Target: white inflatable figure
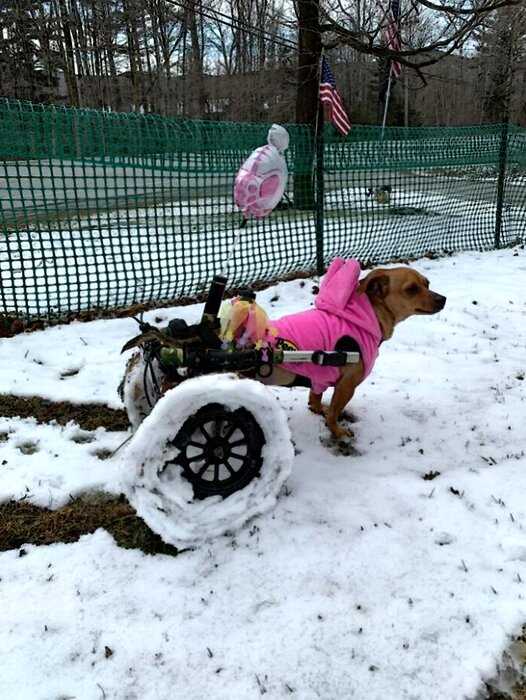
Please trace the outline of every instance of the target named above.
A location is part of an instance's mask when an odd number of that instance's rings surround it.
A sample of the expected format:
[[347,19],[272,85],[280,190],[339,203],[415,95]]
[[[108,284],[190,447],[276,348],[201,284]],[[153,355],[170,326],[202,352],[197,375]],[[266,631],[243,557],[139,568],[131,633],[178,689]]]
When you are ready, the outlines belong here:
[[241,210],[246,218],[250,217],[261,218],[270,213],[282,199],[287,182],[288,172],[284,152],[289,147],[289,135],[285,128],[274,123],[269,130],[267,138],[267,144],[254,150],[238,171],[234,186],[234,198],[236,206]]

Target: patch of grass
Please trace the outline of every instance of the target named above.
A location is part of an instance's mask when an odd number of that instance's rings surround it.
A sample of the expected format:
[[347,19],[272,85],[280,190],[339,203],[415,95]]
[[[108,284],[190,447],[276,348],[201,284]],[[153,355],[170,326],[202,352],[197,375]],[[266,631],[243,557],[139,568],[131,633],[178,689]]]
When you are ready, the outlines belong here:
[[177,555],[178,549],[163,542],[161,538],[150,529],[136,513],[124,496],[115,497],[104,494],[87,496],[78,497],[65,506],[56,510],[45,509],[24,501],[11,501],[0,505],[0,551],[23,548],[25,544],[46,545],[58,542],[70,543],[76,541],[83,535],[94,532],[97,528],[103,528],[111,534],[119,546],[128,549],[138,549],[149,554],[162,554]]
[[38,397],[20,397],[8,394],[0,394],[0,415],[6,417],[18,417],[23,418],[34,417],[40,423],[50,422],[54,420],[60,425],[64,425],[73,420],[83,429],[89,431],[101,426],[111,431],[127,431],[129,424],[126,413],[123,409],[113,409],[101,404],[72,404],[68,402],[54,402]]
[[520,685],[515,687],[508,692],[504,691],[497,690],[492,688],[488,688],[486,697],[485,695],[486,700],[526,700],[526,685]]
[[526,625],[523,625],[521,632],[517,635],[513,635],[511,645],[505,650],[497,667],[497,672],[494,677],[485,683],[485,687],[486,693],[482,696],[486,700],[526,700],[526,675],[525,671],[526,657]]
[[96,438],[91,434],[86,432],[86,434],[80,431],[71,437],[72,441],[78,444],[88,444],[93,442]]
[[97,450],[93,453],[99,460],[105,460],[110,458],[114,454],[114,450],[111,450],[106,448],[102,448]]
[[432,480],[439,476],[440,476],[441,473],[439,471],[431,470],[430,471],[422,475],[422,479],[425,480]]
[[34,454],[39,451],[38,442],[33,441],[29,440],[23,443],[18,445],[18,449],[21,453],[26,455],[30,455]]
[[79,372],[81,368],[72,368],[62,372],[60,375],[60,379],[62,380],[68,378],[72,376],[76,376]]

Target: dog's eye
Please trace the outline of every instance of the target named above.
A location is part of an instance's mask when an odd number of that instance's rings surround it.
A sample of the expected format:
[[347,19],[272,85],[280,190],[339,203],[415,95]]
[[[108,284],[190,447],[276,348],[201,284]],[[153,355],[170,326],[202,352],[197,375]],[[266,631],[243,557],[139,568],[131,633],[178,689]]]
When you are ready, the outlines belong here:
[[414,283],[410,285],[405,290],[408,295],[412,296],[417,294],[419,290],[419,286],[415,283]]

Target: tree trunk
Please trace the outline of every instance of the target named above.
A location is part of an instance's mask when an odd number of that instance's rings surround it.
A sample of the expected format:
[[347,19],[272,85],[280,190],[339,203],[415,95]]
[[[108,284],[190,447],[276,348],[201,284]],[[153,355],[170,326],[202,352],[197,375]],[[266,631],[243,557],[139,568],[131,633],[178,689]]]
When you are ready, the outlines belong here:
[[63,36],[63,46],[61,47],[63,54],[64,71],[70,105],[75,106],[79,105],[79,98],[77,81],[75,71],[74,48],[70,30],[71,19],[64,0],[58,0],[59,15],[60,17]]
[[114,24],[114,19],[110,8],[105,0],[102,0],[100,4],[102,19],[102,26],[104,31],[103,40],[103,46],[107,68],[106,75],[111,76],[110,84],[111,88],[108,91],[108,86],[106,81],[106,91],[107,95],[106,100],[107,105],[118,111],[122,108],[121,82],[118,78],[115,61],[114,46],[116,43]]
[[319,98],[319,69],[322,47],[319,26],[319,0],[298,0],[297,4],[298,22],[298,57],[296,107],[296,123],[311,125],[311,132],[305,134],[304,141],[296,144],[294,183],[294,203],[296,208],[303,209],[315,209],[315,191],[313,173],[313,163],[315,155],[315,146],[314,139]]
[[196,13],[196,4],[197,0],[193,0],[192,4],[188,8],[188,22],[192,46],[191,57],[190,73],[193,91],[192,108],[191,116],[202,119],[206,116],[206,98],[204,86],[203,63],[203,57],[204,47],[200,41],[199,30]]
[[139,112],[144,104],[144,88],[141,62],[140,47],[138,35],[138,7],[137,0],[123,0],[122,8],[124,13],[127,44],[127,49],[133,97],[133,110]]
[[404,126],[407,128],[409,125],[409,79],[408,70],[404,70]]

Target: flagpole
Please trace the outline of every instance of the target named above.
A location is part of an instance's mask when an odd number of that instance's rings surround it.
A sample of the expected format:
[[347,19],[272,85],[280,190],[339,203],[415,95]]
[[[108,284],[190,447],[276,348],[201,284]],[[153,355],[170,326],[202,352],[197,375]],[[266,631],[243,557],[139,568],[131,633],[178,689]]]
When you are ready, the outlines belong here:
[[323,158],[324,154],[323,133],[324,118],[323,109],[323,104],[320,98],[320,87],[322,71],[323,55],[324,51],[322,46],[319,63],[318,80],[318,106],[316,116],[314,143],[313,174],[313,181],[316,174],[316,218],[315,222],[316,240],[316,269],[317,275],[321,275],[325,272],[324,261],[324,244],[323,240],[324,206],[324,165]]
[[318,108],[316,112],[315,128],[314,135],[314,150],[312,162],[312,172],[311,176],[314,180],[314,176],[316,161],[316,149],[318,138],[318,133],[320,117],[320,86],[322,70],[322,64],[324,52],[324,47],[322,46],[319,60],[318,71],[318,83],[317,94]]
[[[389,9],[389,23],[386,30],[387,48],[400,51],[401,47],[400,35],[401,31],[400,22],[400,13],[402,0],[390,0]],[[394,63],[392,56],[389,61],[389,73],[388,84],[385,99],[381,136],[381,142],[384,138],[387,116],[391,90]],[[400,71],[398,69],[401,64],[397,63],[397,74],[394,76],[398,79]]]
[[381,136],[381,140],[383,141],[386,123],[389,102],[391,89],[392,77],[392,62],[390,66],[388,83],[385,100],[384,111],[383,116]]

